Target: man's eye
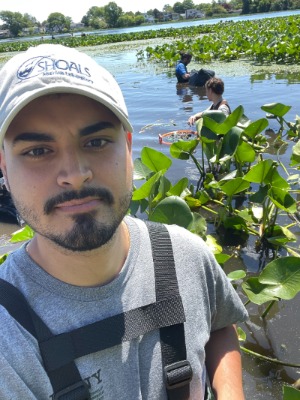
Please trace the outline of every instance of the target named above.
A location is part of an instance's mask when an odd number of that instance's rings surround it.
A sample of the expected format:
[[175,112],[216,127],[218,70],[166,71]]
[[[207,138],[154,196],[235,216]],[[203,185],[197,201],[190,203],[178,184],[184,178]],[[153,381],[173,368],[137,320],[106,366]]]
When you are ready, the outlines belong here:
[[25,155],[27,155],[33,157],[39,157],[47,154],[51,151],[49,149],[41,147],[42,148],[35,148],[31,150],[26,152]]
[[89,140],[86,145],[86,147],[103,147],[108,141],[104,139],[100,138],[96,138]]

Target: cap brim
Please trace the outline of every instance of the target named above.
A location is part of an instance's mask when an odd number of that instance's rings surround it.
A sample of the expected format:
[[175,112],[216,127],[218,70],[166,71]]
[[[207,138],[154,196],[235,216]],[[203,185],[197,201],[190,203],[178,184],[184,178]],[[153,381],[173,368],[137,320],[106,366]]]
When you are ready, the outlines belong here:
[[108,108],[119,119],[123,126],[125,130],[129,132],[133,132],[133,128],[129,121],[127,116],[116,106],[115,108],[112,103],[111,98],[103,95],[103,97],[99,95],[99,91],[93,91],[93,89],[85,90],[83,88],[71,86],[66,84],[62,85],[55,85],[51,87],[45,87],[38,89],[34,91],[26,92],[21,96],[19,97],[18,101],[13,108],[3,123],[1,127],[0,136],[0,145],[2,145],[3,140],[7,130],[11,122],[24,107],[34,100],[45,95],[60,93],[76,94],[85,96],[94,100],[98,102]]

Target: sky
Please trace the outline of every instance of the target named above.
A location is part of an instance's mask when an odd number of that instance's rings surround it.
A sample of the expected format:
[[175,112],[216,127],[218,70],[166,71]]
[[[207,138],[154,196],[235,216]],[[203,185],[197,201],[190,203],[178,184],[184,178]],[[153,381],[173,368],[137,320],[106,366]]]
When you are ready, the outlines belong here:
[[[82,18],[92,6],[96,6],[101,7],[107,5],[110,1],[114,1],[118,6],[122,8],[123,12],[131,11],[136,12],[136,11],[145,12],[150,9],[156,8],[161,11],[166,3],[172,6],[177,0],[144,0],[140,1],[136,0],[50,0],[46,1],[38,0],[0,0],[0,11],[6,11],[19,12],[23,14],[27,13],[35,17],[40,23],[47,19],[50,13],[59,12],[72,18],[73,22],[80,22]],[[211,3],[211,0],[194,0],[194,4],[207,3]]]

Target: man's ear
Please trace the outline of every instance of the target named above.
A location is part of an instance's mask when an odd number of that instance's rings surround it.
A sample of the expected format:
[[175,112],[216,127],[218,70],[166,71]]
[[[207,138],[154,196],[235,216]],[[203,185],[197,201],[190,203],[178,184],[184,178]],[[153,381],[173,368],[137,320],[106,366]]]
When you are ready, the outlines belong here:
[[8,191],[10,191],[7,175],[7,172],[5,158],[3,151],[3,148],[0,152],[0,168],[2,173],[5,186]]

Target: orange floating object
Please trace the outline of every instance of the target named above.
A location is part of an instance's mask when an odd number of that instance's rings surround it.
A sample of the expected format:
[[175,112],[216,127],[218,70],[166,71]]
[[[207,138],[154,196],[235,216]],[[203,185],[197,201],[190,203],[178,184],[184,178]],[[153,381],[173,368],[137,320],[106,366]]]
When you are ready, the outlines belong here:
[[[197,131],[189,130],[190,129],[186,129],[182,130],[176,130],[162,134],[160,134],[158,135],[159,139],[159,143],[162,144],[170,145],[180,139],[191,139],[193,135],[197,135]],[[171,141],[166,141],[165,138],[171,138],[169,137],[173,137],[173,140]]]

